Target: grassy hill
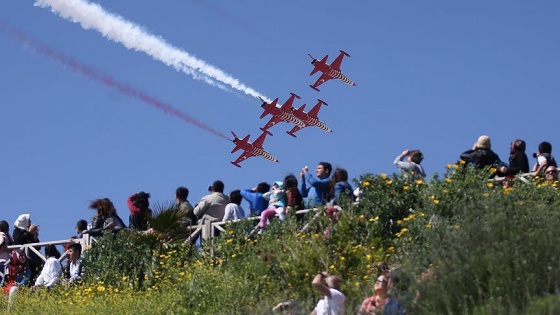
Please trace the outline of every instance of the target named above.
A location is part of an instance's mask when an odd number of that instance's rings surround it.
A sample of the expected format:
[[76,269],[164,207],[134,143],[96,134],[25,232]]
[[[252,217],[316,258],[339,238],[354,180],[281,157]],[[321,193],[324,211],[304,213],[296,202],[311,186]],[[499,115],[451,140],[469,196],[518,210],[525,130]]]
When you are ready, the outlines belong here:
[[[197,249],[177,243],[163,243],[154,235],[122,233],[115,239],[108,235],[86,254],[86,268],[88,279],[83,285],[46,291],[21,290],[11,308],[12,314],[89,314],[94,313],[155,314],[269,314],[273,305],[293,298],[299,303],[301,313],[308,314],[321,296],[310,286],[316,272],[327,270],[342,277],[347,312],[354,315],[361,300],[371,295],[374,281],[385,265],[399,269],[403,275],[401,285],[394,293],[412,314],[560,314],[560,219],[559,194],[555,183],[547,183],[538,178],[526,182],[516,180],[513,187],[504,189],[499,183],[487,181],[493,170],[478,171],[460,164],[448,165],[448,173],[425,180],[415,180],[408,176],[363,174],[355,183],[365,191],[358,204],[343,204],[341,212],[333,216],[324,213],[313,219],[313,212],[303,219],[292,215],[285,222],[273,221],[262,234],[249,236],[254,223],[246,221],[228,225],[225,233]],[[7,308],[7,300],[4,295],[0,300],[0,308]]]

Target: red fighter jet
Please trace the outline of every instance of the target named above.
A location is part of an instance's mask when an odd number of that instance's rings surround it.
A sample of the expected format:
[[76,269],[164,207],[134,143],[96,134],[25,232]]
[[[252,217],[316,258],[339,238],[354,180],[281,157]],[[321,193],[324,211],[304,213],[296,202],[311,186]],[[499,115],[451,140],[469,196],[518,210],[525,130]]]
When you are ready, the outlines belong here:
[[[328,105],[327,103],[319,99],[318,98],[318,102],[307,114],[304,110],[306,105],[304,104],[299,108],[293,110],[294,115],[304,123],[306,127],[309,126],[314,126],[319,128],[327,132],[333,132],[330,128],[318,119],[318,113],[322,105]],[[296,125],[290,131],[286,131],[288,135],[293,137],[297,137],[294,133],[303,128]]]
[[319,60],[308,54],[312,59],[312,63],[314,66],[314,68],[310,74],[311,75],[315,74],[316,72],[321,71],[322,73],[318,80],[312,85],[309,86],[319,92],[318,86],[331,79],[336,79],[340,80],[349,85],[356,86],[356,84],[340,72],[340,66],[342,62],[344,56],[350,57],[350,55],[340,49],[340,55],[336,58],[332,64],[327,64],[328,54],[323,59]]
[[271,161],[275,162],[279,162],[278,159],[273,156],[268,152],[263,149],[263,143],[266,137],[266,132],[263,132],[253,143],[249,142],[250,135],[247,135],[245,138],[241,139],[232,131],[233,137],[234,135],[233,143],[235,143],[235,148],[230,153],[234,153],[240,149],[245,150],[236,160],[231,162],[234,166],[241,167],[238,163],[242,162],[248,158],[255,156],[259,156]]
[[276,106],[278,102],[278,97],[272,103],[268,103],[261,98],[263,102],[261,106],[264,110],[260,117],[261,119],[267,115],[271,113],[272,117],[269,121],[264,127],[260,129],[270,135],[273,135],[267,130],[271,127],[280,122],[285,122],[292,123],[302,128],[306,126],[300,119],[296,118],[292,112],[292,106],[295,99],[296,98],[300,99],[301,98],[297,95],[292,92],[290,98],[280,107]]

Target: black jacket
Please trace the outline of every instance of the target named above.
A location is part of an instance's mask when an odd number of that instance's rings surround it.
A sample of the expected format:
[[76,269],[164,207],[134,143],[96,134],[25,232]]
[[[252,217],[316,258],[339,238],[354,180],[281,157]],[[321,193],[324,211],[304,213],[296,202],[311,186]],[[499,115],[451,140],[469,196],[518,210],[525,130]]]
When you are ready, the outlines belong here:
[[474,164],[474,166],[478,168],[482,168],[488,166],[496,165],[501,163],[499,156],[490,149],[485,149],[477,148],[479,149],[465,151],[461,154],[460,159],[468,163]]

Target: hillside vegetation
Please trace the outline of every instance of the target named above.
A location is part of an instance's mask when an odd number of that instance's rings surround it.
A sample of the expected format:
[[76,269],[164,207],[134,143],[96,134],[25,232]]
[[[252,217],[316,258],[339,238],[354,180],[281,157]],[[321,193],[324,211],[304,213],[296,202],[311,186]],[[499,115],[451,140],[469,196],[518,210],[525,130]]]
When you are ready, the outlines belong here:
[[[310,284],[317,271],[327,270],[342,277],[347,312],[354,315],[360,302],[372,293],[373,284],[383,265],[400,269],[403,275],[400,287],[394,293],[412,314],[560,314],[560,219],[559,194],[556,186],[537,178],[526,183],[516,180],[513,187],[505,189],[500,184],[487,181],[493,170],[479,171],[460,165],[448,165],[448,173],[425,180],[415,180],[408,176],[363,174],[355,183],[365,191],[358,204],[342,204],[343,211],[334,216],[309,214],[301,219],[292,214],[287,221],[273,221],[261,235],[249,235],[254,223],[247,220],[227,226],[221,236],[206,243],[199,249],[184,245],[180,242],[161,242],[161,235],[144,235],[127,232],[105,237],[86,253],[87,281],[82,285],[69,288],[60,287],[49,291],[20,290],[11,308],[11,314],[249,314],[269,314],[278,302],[295,299],[302,314],[309,314],[320,297]],[[7,309],[7,297],[0,298],[0,309]]]

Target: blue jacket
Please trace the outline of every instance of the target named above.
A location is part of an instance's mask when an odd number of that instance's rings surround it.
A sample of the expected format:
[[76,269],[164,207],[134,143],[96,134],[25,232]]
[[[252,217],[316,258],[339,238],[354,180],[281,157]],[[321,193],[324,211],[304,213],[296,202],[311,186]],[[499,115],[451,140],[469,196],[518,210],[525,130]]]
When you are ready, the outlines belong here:
[[346,196],[347,200],[352,201],[353,199],[353,191],[352,187],[348,182],[344,181],[341,181],[334,184],[334,196],[332,200],[333,204],[337,204],[339,199],[342,196]]
[[316,206],[325,205],[327,201],[328,195],[328,186],[330,179],[328,178],[317,178],[308,172],[305,174],[305,178],[302,182],[302,186],[301,191],[303,197],[307,197],[305,204],[311,206]]
[[241,191],[241,195],[249,204],[249,215],[260,215],[262,211],[268,208],[268,201],[264,198],[262,193],[258,192],[255,192],[250,189],[245,189]]

